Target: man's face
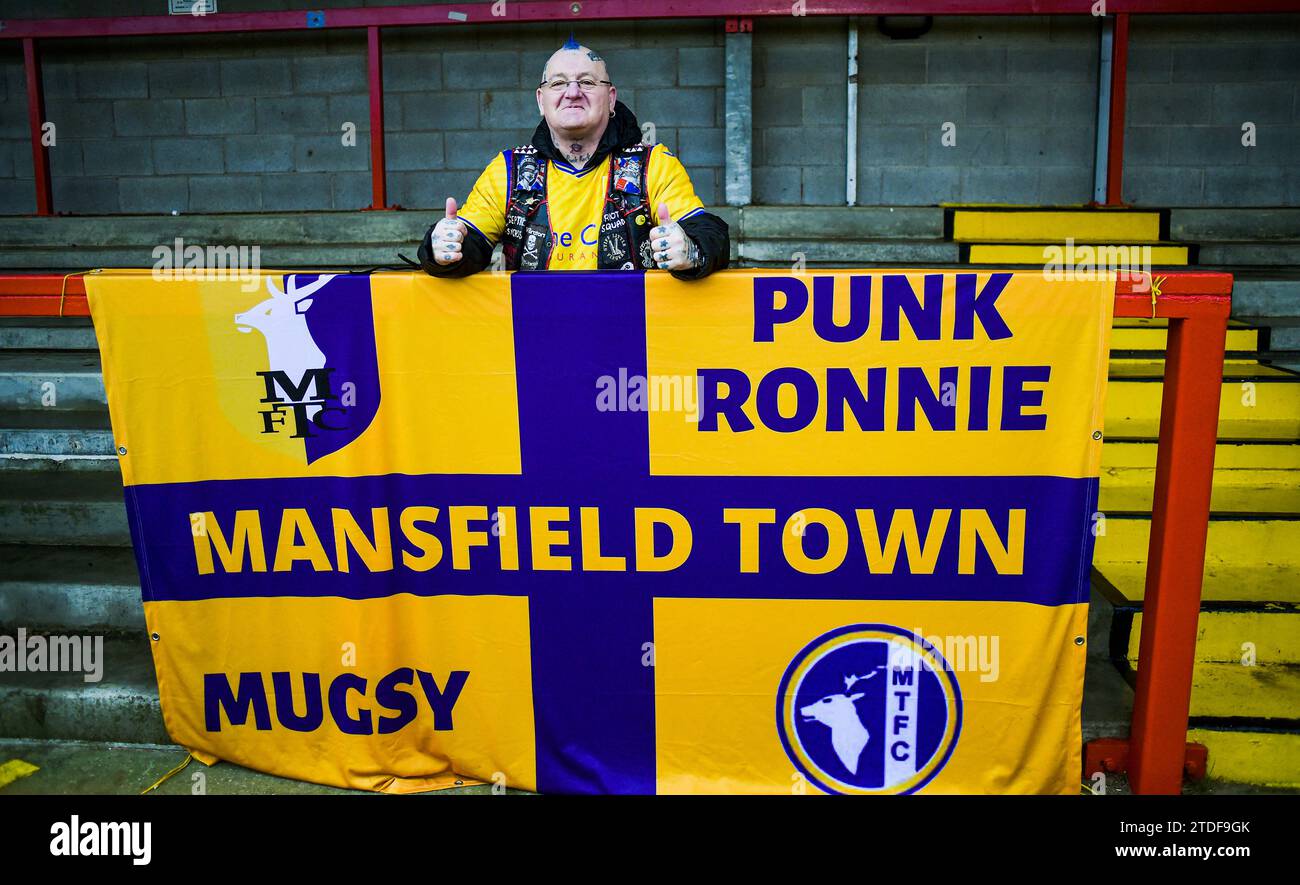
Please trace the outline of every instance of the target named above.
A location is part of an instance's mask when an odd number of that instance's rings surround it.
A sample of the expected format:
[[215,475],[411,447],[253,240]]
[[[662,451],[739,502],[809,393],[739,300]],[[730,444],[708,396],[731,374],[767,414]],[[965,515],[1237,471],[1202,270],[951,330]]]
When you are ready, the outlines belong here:
[[[552,129],[572,137],[582,138],[597,130],[608,120],[616,99],[616,88],[603,84],[609,79],[606,64],[585,46],[575,50],[561,50],[552,55],[546,65],[543,85],[537,89],[537,100],[540,111]],[[562,90],[552,90],[547,84],[560,79],[570,81]],[[576,80],[596,81],[595,89],[584,91]]]

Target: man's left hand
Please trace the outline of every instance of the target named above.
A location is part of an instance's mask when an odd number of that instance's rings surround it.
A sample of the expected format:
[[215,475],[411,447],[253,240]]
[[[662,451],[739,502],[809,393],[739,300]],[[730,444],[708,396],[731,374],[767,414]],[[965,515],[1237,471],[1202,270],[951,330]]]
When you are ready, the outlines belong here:
[[698,267],[700,263],[699,249],[677,222],[673,221],[666,203],[660,203],[658,207],[658,225],[650,231],[650,244],[655,265],[661,270],[689,270]]

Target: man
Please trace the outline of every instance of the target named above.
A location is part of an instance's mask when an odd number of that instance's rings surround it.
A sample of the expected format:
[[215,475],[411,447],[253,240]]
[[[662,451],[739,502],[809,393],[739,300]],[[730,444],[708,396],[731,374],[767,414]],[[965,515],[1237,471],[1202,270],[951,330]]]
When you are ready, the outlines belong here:
[[705,211],[680,161],[665,146],[640,144],[641,132],[634,114],[619,100],[602,57],[571,39],[547,61],[536,97],[542,118],[529,145],[502,152],[487,166],[461,210],[452,197],[447,200],[445,216],[427,231],[418,252],[423,270],[439,277],[464,277],[488,266],[495,242],[501,241],[507,270],[663,269],[683,280],[699,279],[728,265],[730,243],[727,223]]

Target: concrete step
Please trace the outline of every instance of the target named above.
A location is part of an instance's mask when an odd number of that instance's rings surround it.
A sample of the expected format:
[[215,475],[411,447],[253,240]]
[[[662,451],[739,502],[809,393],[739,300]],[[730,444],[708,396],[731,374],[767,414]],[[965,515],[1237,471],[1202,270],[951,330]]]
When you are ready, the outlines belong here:
[[51,547],[2,545],[0,549],[0,632],[13,633],[13,629],[21,625],[29,630],[69,630],[114,633],[126,632],[141,633],[145,628],[139,576],[133,551],[125,547]]
[[[261,245],[264,259],[268,247],[283,245],[392,245],[417,242],[437,217],[429,210],[400,210],[396,211],[324,211],[211,214],[168,216],[63,216],[36,218],[28,216],[0,218],[0,241],[5,247],[78,249],[110,247],[144,248],[147,256],[155,245],[173,246],[178,236],[188,245]],[[819,229],[827,239],[891,238],[896,239],[941,239],[944,235],[944,209],[934,207],[857,206],[851,207],[748,206],[744,207],[709,207],[732,227],[732,237],[780,237],[785,231]],[[132,266],[152,267],[154,258]]]
[[98,346],[92,323],[89,318],[77,317],[50,318],[32,317],[0,317],[0,350],[97,350]]
[[1244,666],[1239,663],[1207,663],[1197,662],[1194,666],[1192,691],[1189,710],[1191,716],[1220,718],[1249,717],[1283,721],[1300,714],[1300,666],[1294,664]]
[[46,454],[18,453],[20,454],[0,454],[0,483],[6,474],[18,472],[46,475],[58,472],[81,472],[111,474],[120,481],[120,464],[116,455]]
[[[1190,712],[1193,717],[1245,717],[1278,720],[1294,719],[1300,711],[1300,606],[1276,603],[1251,607],[1210,604],[1200,612]],[[1112,654],[1131,671],[1138,666],[1142,618],[1141,608],[1121,607],[1116,610],[1111,642]]]
[[[185,760],[188,751],[177,745],[134,744],[69,741],[0,740],[0,758],[24,760],[39,770],[4,787],[5,796],[68,794],[137,796]],[[201,784],[203,795],[267,796],[272,795],[357,795],[358,791],[293,780],[248,769],[229,761],[210,767],[195,762],[157,787],[153,795],[190,796]],[[418,795],[492,795],[493,784],[475,784]],[[507,789],[507,794],[530,795],[523,791]]]
[[1277,350],[1300,351],[1300,325],[1286,326],[1279,325],[1271,328],[1269,335],[1269,346],[1271,350]]
[[[7,253],[18,248],[60,248],[64,250],[63,267],[79,264],[73,257],[87,250],[122,247],[147,256],[130,267],[154,267],[153,248],[159,245],[175,248],[175,240],[180,237],[183,245],[262,246],[264,258],[267,245],[354,244],[388,245],[401,242],[417,243],[434,219],[428,211],[316,211],[312,212],[161,215],[18,217],[0,217],[0,242]],[[275,266],[263,260],[263,266]]]
[[1169,210],[1169,231],[1172,239],[1189,242],[1215,241],[1219,242],[1238,241],[1251,242],[1265,240],[1300,240],[1300,208],[1217,208],[1173,208]]
[[1232,317],[1265,325],[1278,318],[1300,318],[1300,275],[1293,271],[1284,272],[1280,271],[1264,276],[1236,270],[1234,277],[1232,300]]
[[[1218,434],[1219,440],[1300,440],[1300,379],[1300,375],[1286,374],[1225,380],[1220,387],[1220,413]],[[1109,383],[1105,407],[1105,433],[1108,440],[1148,440],[1158,438],[1163,383],[1159,377],[1129,377]]]
[[58,545],[130,547],[130,539],[120,475],[109,471],[62,470],[49,473],[11,469],[0,472],[0,539],[11,545]]
[[115,452],[107,407],[100,407],[94,410],[74,411],[61,411],[53,409],[30,410],[21,412],[0,412],[0,456],[111,456]]
[[791,266],[801,259],[809,265],[841,266],[845,264],[909,266],[955,265],[960,259],[958,244],[937,240],[904,240],[864,239],[850,241],[788,238],[788,229],[786,239],[747,239],[738,244],[738,260],[745,266]]
[[[1208,563],[1203,577],[1202,602],[1281,603],[1300,603],[1300,568],[1293,565],[1262,565],[1215,562]],[[1139,601],[1144,597],[1147,565],[1144,552],[1140,560],[1115,560],[1093,557],[1094,582],[1113,586],[1115,595],[1131,601]]]
[[1208,750],[1207,775],[1213,778],[1275,787],[1300,788],[1300,729],[1293,720],[1287,724],[1239,722],[1233,720],[1193,719],[1189,724],[1188,741],[1204,744]]
[[1270,364],[1300,372],[1300,317],[1288,317],[1272,324],[1268,330],[1268,339],[1269,353],[1261,356]]
[[[1209,777],[1267,786],[1300,786],[1300,724],[1295,717],[1300,705],[1300,669],[1290,663],[1300,643],[1300,605],[1207,602],[1200,613],[1191,705],[1193,719],[1187,740],[1205,744],[1209,749]],[[1128,685],[1133,679],[1141,628],[1141,606],[1119,598],[1114,588],[1095,571],[1090,611],[1088,680],[1094,680],[1091,657],[1103,648],[1111,648],[1115,676]],[[1250,574],[1227,575],[1221,572],[1207,574],[1207,599],[1216,590],[1240,593]],[[1242,666],[1243,643],[1253,642],[1255,667]],[[1111,634],[1099,640],[1093,622],[1107,625]],[[1290,588],[1300,587],[1300,571],[1290,571]],[[1114,735],[1128,734],[1126,727]]]
[[[1211,518],[1209,529],[1202,597],[1202,602],[1283,603],[1300,603],[1300,518],[1263,515],[1255,518]],[[1151,517],[1108,515],[1104,534],[1098,533],[1093,561],[1094,580],[1111,588],[1113,599],[1139,604],[1144,594]]]
[[[1220,443],[1216,448],[1211,507],[1216,513],[1300,513],[1300,443]],[[1099,510],[1104,513],[1113,512],[1124,513],[1149,512],[1152,506],[1157,442],[1129,442],[1107,441],[1102,448]]]
[[1300,264],[1300,242],[1248,243],[1214,243],[1204,242],[1199,245],[1196,262],[1200,265],[1259,266],[1293,267]]
[[791,231],[805,232],[816,231],[818,240],[904,240],[927,241],[944,239],[944,210],[936,207],[773,207],[749,206],[735,210],[734,220],[726,211],[712,209],[730,224],[732,240],[742,241],[788,239]]
[[[1287,667],[1298,671],[1291,676],[1300,675],[1300,604],[1290,603],[1246,604],[1208,603],[1203,606],[1199,617],[1195,660],[1199,663],[1248,670],[1277,671]],[[1119,643],[1113,653],[1130,661],[1137,661],[1143,614],[1140,606],[1130,606],[1131,622],[1127,637],[1111,634]],[[1193,715],[1269,715],[1279,718],[1289,718],[1300,713],[1300,702],[1291,707],[1274,713],[1202,713]],[[1122,617],[1116,621],[1124,626]]]
[[0,351],[0,411],[33,411],[50,409],[62,411],[95,410],[106,408],[106,399],[98,352],[83,351],[42,352]]
[[1110,637],[1113,628],[1114,608],[1101,592],[1095,588],[1091,591],[1088,611],[1087,650],[1082,708],[1083,741],[1104,737],[1125,737],[1129,734],[1133,701],[1133,689],[1110,658]]
[[[398,251],[415,261],[420,238],[428,224],[408,241],[396,241],[379,244],[329,243],[310,245],[270,245],[260,248],[257,267],[291,269],[348,270],[385,265],[402,266]],[[70,265],[82,268],[136,268],[153,266],[152,244],[122,247],[89,247],[74,251],[59,247],[12,249],[0,249],[0,266],[16,271],[57,271]],[[236,266],[251,267],[251,263]]]
[[[398,250],[413,258],[419,240],[438,215],[432,211],[316,212],[159,216],[20,218],[0,219],[0,265],[18,270],[56,270],[92,267],[152,267],[157,262],[152,250],[161,245],[173,247],[178,236],[184,246],[219,244],[258,250],[256,257],[259,267],[352,267],[399,263]],[[944,211],[937,207],[710,207],[731,226],[733,246],[787,236],[789,231],[818,230],[818,240],[850,243],[871,240],[906,240],[944,244]],[[808,260],[858,260],[853,256],[870,255],[862,260],[889,263],[951,263],[932,255],[957,255],[955,244],[946,249],[852,250],[828,254],[850,256]],[[254,259],[250,250],[243,256],[244,267]],[[773,250],[758,246],[754,252],[766,255]],[[785,257],[766,259],[789,264]]]
[[[1255,667],[1278,667],[1300,664],[1300,605],[1283,603],[1251,604],[1208,603],[1202,607],[1198,622],[1196,660],[1205,664],[1228,665],[1244,669]],[[1118,651],[1131,660],[1137,660],[1143,610],[1139,607],[1132,607],[1133,617],[1127,645]],[[1300,704],[1287,711],[1287,718],[1300,714]]]
[[147,637],[143,634],[130,637],[98,637],[102,643],[102,679],[98,682],[86,682],[84,672],[0,672],[0,737],[51,740],[69,740],[138,743],[171,743],[161,717],[154,667]]

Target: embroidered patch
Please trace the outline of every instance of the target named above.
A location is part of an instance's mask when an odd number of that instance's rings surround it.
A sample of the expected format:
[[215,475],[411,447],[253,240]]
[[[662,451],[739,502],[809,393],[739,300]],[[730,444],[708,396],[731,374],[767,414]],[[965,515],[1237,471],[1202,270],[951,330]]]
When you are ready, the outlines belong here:
[[638,157],[619,156],[615,158],[616,163],[614,189],[629,194],[641,194],[640,185],[641,161]]
[[519,159],[516,169],[516,191],[542,191],[542,184],[539,178],[538,162],[535,156],[525,155]]
[[627,257],[627,253],[621,238],[623,237],[616,235],[599,238],[600,247],[606,258],[613,262],[621,262]]

